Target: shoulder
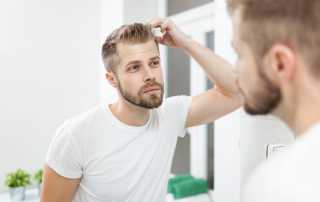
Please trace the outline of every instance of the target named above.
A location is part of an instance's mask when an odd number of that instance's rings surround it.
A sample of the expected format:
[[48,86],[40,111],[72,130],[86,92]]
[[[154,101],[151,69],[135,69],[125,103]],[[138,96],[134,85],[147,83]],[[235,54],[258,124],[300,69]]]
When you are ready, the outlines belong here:
[[[307,141],[297,141],[291,145],[284,151],[275,154],[269,159],[260,164],[249,178],[247,182],[243,193],[244,201],[252,202],[255,201],[273,201],[277,202],[281,199],[290,199],[297,196],[302,193],[300,191],[306,188],[305,185],[311,185],[313,186],[319,183],[312,179],[320,179],[320,174],[317,173],[320,168],[320,163],[317,162],[317,157],[313,154],[311,145],[308,146]],[[293,193],[292,190],[301,190]]]
[[161,107],[162,109],[167,110],[175,109],[178,110],[180,108],[184,108],[189,107],[189,106],[191,102],[192,98],[191,96],[183,95],[178,95],[180,96],[175,96],[169,97],[165,99],[163,105]]
[[67,119],[57,128],[56,133],[56,137],[74,138],[76,139],[83,138],[84,135],[92,125],[92,124],[96,123],[96,120],[99,120],[101,115],[102,107],[100,106],[96,106],[86,111]]
[[281,176],[282,169],[280,169],[281,165],[281,159],[279,156],[271,159],[269,159],[261,163],[252,173],[245,184],[244,189],[242,195],[242,200],[240,201],[253,202],[257,201],[264,202],[269,202],[272,195],[275,195],[274,190],[275,186],[280,186],[277,182],[277,178],[280,174]]

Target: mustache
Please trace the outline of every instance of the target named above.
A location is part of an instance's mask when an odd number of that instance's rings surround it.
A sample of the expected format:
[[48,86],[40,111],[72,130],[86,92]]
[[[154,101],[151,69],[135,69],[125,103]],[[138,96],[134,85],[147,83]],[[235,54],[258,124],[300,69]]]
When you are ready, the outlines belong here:
[[163,89],[163,85],[155,81],[152,81],[142,86],[140,92],[142,92],[146,89],[152,87],[156,87],[156,86],[160,88],[162,91]]

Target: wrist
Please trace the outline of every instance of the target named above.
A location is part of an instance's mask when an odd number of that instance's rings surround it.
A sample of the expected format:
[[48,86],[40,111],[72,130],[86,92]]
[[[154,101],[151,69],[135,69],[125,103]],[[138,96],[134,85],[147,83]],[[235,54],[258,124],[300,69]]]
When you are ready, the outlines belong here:
[[181,48],[185,51],[189,53],[193,48],[194,50],[194,46],[198,43],[196,41],[189,37],[187,37],[185,41],[184,39],[184,41]]

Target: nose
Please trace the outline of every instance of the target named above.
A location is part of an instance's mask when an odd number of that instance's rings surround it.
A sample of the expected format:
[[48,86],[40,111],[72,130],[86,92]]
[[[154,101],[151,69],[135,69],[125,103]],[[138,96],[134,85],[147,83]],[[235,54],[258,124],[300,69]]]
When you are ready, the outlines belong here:
[[150,82],[154,80],[155,78],[153,73],[151,69],[147,67],[146,69],[145,67],[144,82]]

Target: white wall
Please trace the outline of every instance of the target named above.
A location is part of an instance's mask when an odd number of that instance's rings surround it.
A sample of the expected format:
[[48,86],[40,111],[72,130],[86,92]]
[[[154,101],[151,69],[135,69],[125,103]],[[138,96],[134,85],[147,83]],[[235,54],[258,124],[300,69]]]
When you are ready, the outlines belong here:
[[151,20],[153,18],[158,16],[159,14],[158,4],[158,0],[142,0],[136,1],[128,0],[124,0],[124,23],[143,22],[147,22]]
[[[220,119],[215,122],[214,163],[215,188],[214,197],[215,201],[220,202],[228,201],[239,202],[240,198],[240,181],[241,177],[240,166],[240,152],[239,143],[240,133],[241,111],[239,110]],[[231,27],[231,23],[226,11],[224,0],[216,1],[215,36],[215,47],[216,53],[232,62],[236,61],[236,57],[230,45],[230,40],[232,36]]]
[[[265,146],[270,143],[288,143],[293,140],[293,136],[286,126],[278,120],[272,117],[252,117],[248,115],[242,110],[239,110],[217,121],[215,127],[215,171],[216,193],[215,198],[217,202],[230,201],[236,202],[239,201],[240,191],[248,177],[259,163],[265,159]],[[217,53],[232,62],[235,62],[236,58],[235,54],[230,45],[232,34],[231,22],[226,9],[225,0],[216,1],[216,10],[217,14],[216,23],[217,28],[215,41]]]
[[[109,34],[115,29],[116,29],[121,26],[124,22],[124,2],[123,0],[111,1],[102,0],[100,9],[101,13],[100,34],[100,44],[99,48],[101,48],[101,46],[104,42]],[[105,78],[105,75],[106,71],[104,68],[100,68],[99,80],[100,82],[100,102],[102,103],[106,103],[114,102],[117,98],[118,96],[115,89],[110,85],[109,84]],[[103,63],[102,60],[98,60],[100,61],[100,66],[103,67]],[[101,55],[100,52],[99,55]]]
[[[56,128],[65,119],[90,108],[101,101],[106,87],[102,85],[101,74],[103,69],[100,57],[100,52],[102,33],[107,31],[102,27],[107,27],[111,24],[118,21],[118,14],[123,11],[115,5],[116,10],[108,10],[107,5],[102,6],[101,1],[77,0],[30,0],[26,1],[20,0],[1,0],[0,5],[0,90],[1,94],[0,103],[0,192],[5,190],[3,183],[5,174],[18,168],[22,168],[32,172],[42,167],[49,143]],[[102,20],[102,12],[109,15]]]

